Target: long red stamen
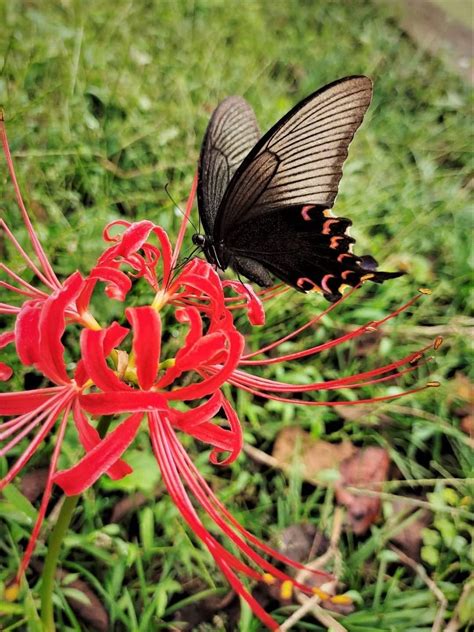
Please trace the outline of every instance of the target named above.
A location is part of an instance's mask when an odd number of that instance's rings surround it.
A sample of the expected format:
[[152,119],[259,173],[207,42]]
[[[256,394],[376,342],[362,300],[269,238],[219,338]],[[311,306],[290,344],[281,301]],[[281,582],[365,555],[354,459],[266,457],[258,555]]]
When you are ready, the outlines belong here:
[[36,543],[47,509],[51,496],[53,484],[52,480],[57,468],[57,464],[61,449],[65,433],[68,418],[71,407],[71,400],[67,405],[62,418],[56,439],[53,453],[51,458],[46,485],[38,513],[37,519],[32,531],[31,535],[17,574],[17,581],[19,582],[23,573],[27,567],[34,550]]
[[[175,268],[179,255],[184,237],[188,224],[190,215],[196,194],[198,177],[197,173],[196,171],[187,202],[184,217],[180,227],[171,262],[171,271]],[[169,278],[163,280],[163,287],[167,287]]]
[[149,413],[150,431],[153,449],[158,460],[164,481],[170,495],[186,521],[197,536],[201,539],[211,552],[217,564],[231,585],[238,594],[245,599],[253,611],[269,629],[276,630],[278,625],[245,588],[241,581],[235,574],[231,567],[237,568],[254,580],[260,579],[260,575],[235,558],[218,543],[211,535],[204,526],[191,503],[178,473],[174,453],[169,444],[162,424],[163,420],[155,413]]
[[286,398],[274,395],[251,388],[229,380],[230,383],[256,396],[269,400],[308,406],[320,406],[333,407],[349,405],[356,405],[386,401],[395,399],[422,391],[435,386],[434,382],[414,389],[404,391],[397,394],[355,400],[315,401],[300,400],[292,398]]
[[422,295],[417,295],[392,313],[380,320],[367,323],[352,331],[340,337],[322,344],[301,351],[272,358],[257,360],[248,360],[256,355],[267,352],[271,350],[295,336],[314,324],[338,305],[343,300],[353,293],[358,288],[354,288],[335,303],[331,305],[323,312],[309,321],[304,325],[298,329],[284,337],[259,350],[246,355],[242,359],[240,365],[268,365],[276,363],[298,359],[324,351],[357,337],[369,331],[373,328],[377,328],[389,320],[394,318],[407,309],[420,299]]
[[73,399],[76,394],[75,389],[68,386],[63,389],[63,396],[52,409],[48,417],[36,435],[26,449],[17,460],[6,475],[0,482],[0,490],[10,483],[26,464],[34,454],[39,446],[55,424],[60,411]]
[[[9,147],[6,131],[4,123],[3,114],[0,113],[0,136],[7,164],[14,188],[17,201],[19,207],[34,251],[44,272],[46,278],[43,282],[53,289],[62,287],[55,274],[49,261],[36,235],[24,203],[18,183]],[[43,275],[39,273],[40,278],[44,279]]]

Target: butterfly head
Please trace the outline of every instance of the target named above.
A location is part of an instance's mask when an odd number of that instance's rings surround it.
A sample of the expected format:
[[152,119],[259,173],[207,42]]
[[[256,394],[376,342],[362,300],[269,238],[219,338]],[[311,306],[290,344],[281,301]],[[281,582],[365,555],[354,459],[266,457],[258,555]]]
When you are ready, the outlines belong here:
[[220,269],[225,269],[225,267],[222,263],[222,258],[218,256],[215,245],[211,237],[201,234],[196,233],[192,237],[192,241],[194,245],[200,248],[203,252],[208,262],[213,265],[217,265]]

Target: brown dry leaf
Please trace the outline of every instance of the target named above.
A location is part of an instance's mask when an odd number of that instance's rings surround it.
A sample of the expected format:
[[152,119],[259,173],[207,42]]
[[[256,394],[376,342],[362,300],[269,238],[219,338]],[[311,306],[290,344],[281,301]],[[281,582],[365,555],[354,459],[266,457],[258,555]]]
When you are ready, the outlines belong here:
[[290,559],[299,563],[304,563],[311,557],[318,556],[324,553],[327,549],[329,545],[329,541],[323,533],[317,530],[313,524],[308,523],[292,524],[282,531],[279,536],[278,551]]
[[460,372],[456,372],[454,378],[451,382],[452,389],[450,389],[452,393],[456,398],[461,400],[467,403],[472,407],[474,404],[474,386],[467,376]]
[[[390,538],[392,542],[395,542],[411,559],[419,560],[419,555],[422,542],[422,530],[428,526],[432,520],[432,514],[428,511],[423,511],[416,520],[409,522],[403,529]],[[413,505],[402,498],[400,498],[392,502],[393,519],[399,517],[401,522],[413,512]]]
[[472,438],[474,438],[474,415],[468,415],[464,417],[463,417],[460,424],[461,430],[462,430]]
[[110,522],[115,523],[120,523],[127,514],[135,511],[148,502],[148,498],[141,492],[135,492],[124,497],[115,504],[112,511]]
[[323,470],[338,468],[340,462],[353,454],[356,449],[351,443],[347,441],[337,444],[313,439],[310,434],[296,427],[286,427],[278,435],[274,445],[272,454],[282,469],[287,468],[296,462],[302,469],[304,479],[313,480]]
[[49,474],[49,468],[38,468],[29,472],[23,476],[20,485],[20,490],[25,497],[32,503],[42,494],[46,486],[47,479]]
[[348,491],[347,487],[361,487],[375,491],[380,491],[382,482],[386,481],[390,462],[388,454],[385,449],[377,447],[369,447],[364,449],[360,449],[353,455],[342,462],[340,468],[341,479],[336,484],[336,497],[339,503],[345,505],[348,511],[348,521],[354,533],[358,535],[365,533],[378,517],[381,505],[380,498],[358,494]]

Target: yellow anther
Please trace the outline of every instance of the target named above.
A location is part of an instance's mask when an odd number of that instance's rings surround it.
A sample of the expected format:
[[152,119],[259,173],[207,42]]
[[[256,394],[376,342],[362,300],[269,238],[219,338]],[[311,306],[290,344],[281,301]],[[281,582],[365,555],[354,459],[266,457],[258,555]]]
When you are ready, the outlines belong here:
[[422,294],[427,295],[431,295],[432,293],[432,291],[428,288],[419,288],[418,291]]
[[349,596],[345,595],[336,595],[332,597],[331,598],[331,602],[335,604],[345,605],[349,605],[353,603],[351,598]]
[[281,598],[287,600],[291,598],[293,590],[293,582],[290,580],[286,580],[281,584],[280,593]]
[[15,582],[16,583],[13,583],[9,586],[4,589],[4,596],[5,600],[9,602],[13,602],[17,600],[19,592],[19,584]]
[[433,347],[435,350],[439,349],[443,342],[443,338],[441,336],[437,336],[435,340],[433,346]]
[[265,573],[262,575],[262,579],[266,584],[271,585],[275,583],[276,582],[276,578],[272,575],[269,573]]
[[431,381],[427,383],[426,386],[430,388],[436,388],[441,386],[440,382],[436,381]]
[[324,601],[325,600],[330,599],[330,595],[324,591],[316,587],[312,587],[312,592],[322,600]]

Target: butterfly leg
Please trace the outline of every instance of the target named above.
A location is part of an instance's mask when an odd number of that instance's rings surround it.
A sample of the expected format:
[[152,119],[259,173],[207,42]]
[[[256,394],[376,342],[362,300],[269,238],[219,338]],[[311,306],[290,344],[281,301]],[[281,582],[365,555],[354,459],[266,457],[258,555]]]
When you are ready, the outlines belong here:
[[242,274],[251,281],[262,287],[270,287],[274,284],[274,280],[266,268],[255,260],[248,258],[235,255],[229,265],[238,273]]

